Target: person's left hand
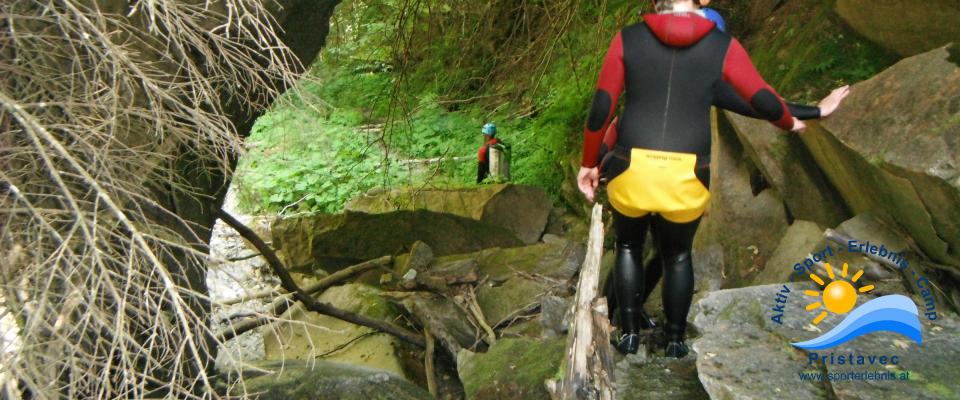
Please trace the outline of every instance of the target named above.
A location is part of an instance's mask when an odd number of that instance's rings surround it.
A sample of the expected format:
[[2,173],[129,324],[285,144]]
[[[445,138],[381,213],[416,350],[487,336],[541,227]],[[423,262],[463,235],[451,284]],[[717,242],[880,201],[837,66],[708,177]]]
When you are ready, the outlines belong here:
[[577,179],[578,187],[590,203],[594,202],[596,190],[599,184],[599,171],[597,167],[587,168],[589,167],[581,167]]
[[837,109],[842,101],[850,92],[850,85],[844,86],[834,90],[820,102],[819,107],[821,111],[820,118],[826,118]]

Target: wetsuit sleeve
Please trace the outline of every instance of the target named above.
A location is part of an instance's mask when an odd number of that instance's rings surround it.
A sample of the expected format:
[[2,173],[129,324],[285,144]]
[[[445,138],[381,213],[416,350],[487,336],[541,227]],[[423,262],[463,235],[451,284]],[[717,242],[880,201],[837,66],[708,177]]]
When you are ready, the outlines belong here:
[[[720,80],[715,91],[715,96],[713,104],[718,107],[745,116],[758,119],[764,118],[741,98],[731,86],[725,81]],[[798,119],[803,120],[820,119],[820,108],[816,106],[810,106],[788,102],[787,106],[791,114]]]
[[736,39],[732,39],[724,60],[722,79],[730,84],[741,98],[749,101],[750,106],[763,118],[784,130],[789,130],[793,128],[793,116],[784,101],[762,78],[751,61],[746,51]]
[[788,102],[787,104],[791,114],[795,117],[800,120],[806,120],[819,119],[821,116],[821,109],[817,106],[811,106],[792,103]]
[[612,41],[605,56],[591,108],[584,130],[584,144],[581,165],[585,167],[595,167],[598,162],[597,157],[604,134],[613,115],[620,95],[624,87],[623,45],[621,35],[619,31]]

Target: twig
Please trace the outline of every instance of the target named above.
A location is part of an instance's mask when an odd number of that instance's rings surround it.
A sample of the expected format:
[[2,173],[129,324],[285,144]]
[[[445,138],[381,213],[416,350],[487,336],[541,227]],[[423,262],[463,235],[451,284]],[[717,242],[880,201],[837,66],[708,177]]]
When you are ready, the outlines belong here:
[[434,358],[435,348],[434,338],[428,328],[424,327],[424,334],[426,342],[425,357],[425,372],[428,390],[433,397],[438,397],[438,391],[435,374]]
[[218,208],[213,210],[213,215],[219,218],[234,229],[243,237],[256,247],[264,257],[274,272],[279,278],[284,289],[293,294],[294,298],[302,303],[307,310],[330,316],[359,325],[368,327],[378,331],[391,334],[406,342],[421,348],[427,346],[423,337],[391,323],[370,318],[359,314],[336,308],[326,303],[320,302],[298,286],[275,253],[257,234],[237,220],[230,214]]
[[353,343],[359,340],[372,335],[381,333],[377,331],[368,331],[351,339],[348,341],[339,345],[332,349],[321,354],[315,356],[315,358],[322,358],[347,347]]
[[[391,264],[393,259],[391,256],[385,256],[371,260],[345,268],[323,278],[318,282],[304,288],[305,291],[311,294],[324,290],[341,282],[348,279],[377,267],[383,267]],[[222,305],[231,305],[247,301],[283,294],[282,287],[267,290],[255,293],[249,296],[226,300],[218,303]]]
[[485,331],[487,336],[489,339],[489,345],[492,346],[496,343],[496,336],[495,332],[487,322],[483,313],[477,301],[472,287],[468,287],[464,292],[464,299],[467,305],[467,308],[477,321],[481,328]]

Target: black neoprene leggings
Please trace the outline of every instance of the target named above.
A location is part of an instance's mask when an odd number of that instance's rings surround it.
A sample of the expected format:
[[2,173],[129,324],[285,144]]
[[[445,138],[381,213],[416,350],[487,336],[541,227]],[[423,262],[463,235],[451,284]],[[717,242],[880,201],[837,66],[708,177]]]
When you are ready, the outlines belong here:
[[[644,239],[648,228],[651,230],[658,255],[651,268],[661,268],[664,276],[662,299],[667,320],[665,330],[668,335],[682,336],[691,302],[694,286],[691,250],[693,240],[701,219],[681,224],[668,221],[657,215],[650,214],[639,218],[627,217],[613,210],[616,238],[616,258],[614,268],[614,294],[619,312],[622,331],[626,333],[635,333],[639,331],[638,316],[646,292],[642,259]],[[657,276],[651,272],[648,277]]]

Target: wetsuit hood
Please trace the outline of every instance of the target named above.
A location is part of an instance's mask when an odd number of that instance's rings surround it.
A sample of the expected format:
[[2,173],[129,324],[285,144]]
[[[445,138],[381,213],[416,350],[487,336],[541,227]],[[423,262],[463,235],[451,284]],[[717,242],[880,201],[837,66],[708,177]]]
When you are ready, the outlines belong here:
[[688,47],[698,42],[706,36],[715,26],[714,22],[702,17],[695,13],[672,13],[668,14],[649,14],[644,16],[644,20],[656,37],[663,43],[672,47]]

